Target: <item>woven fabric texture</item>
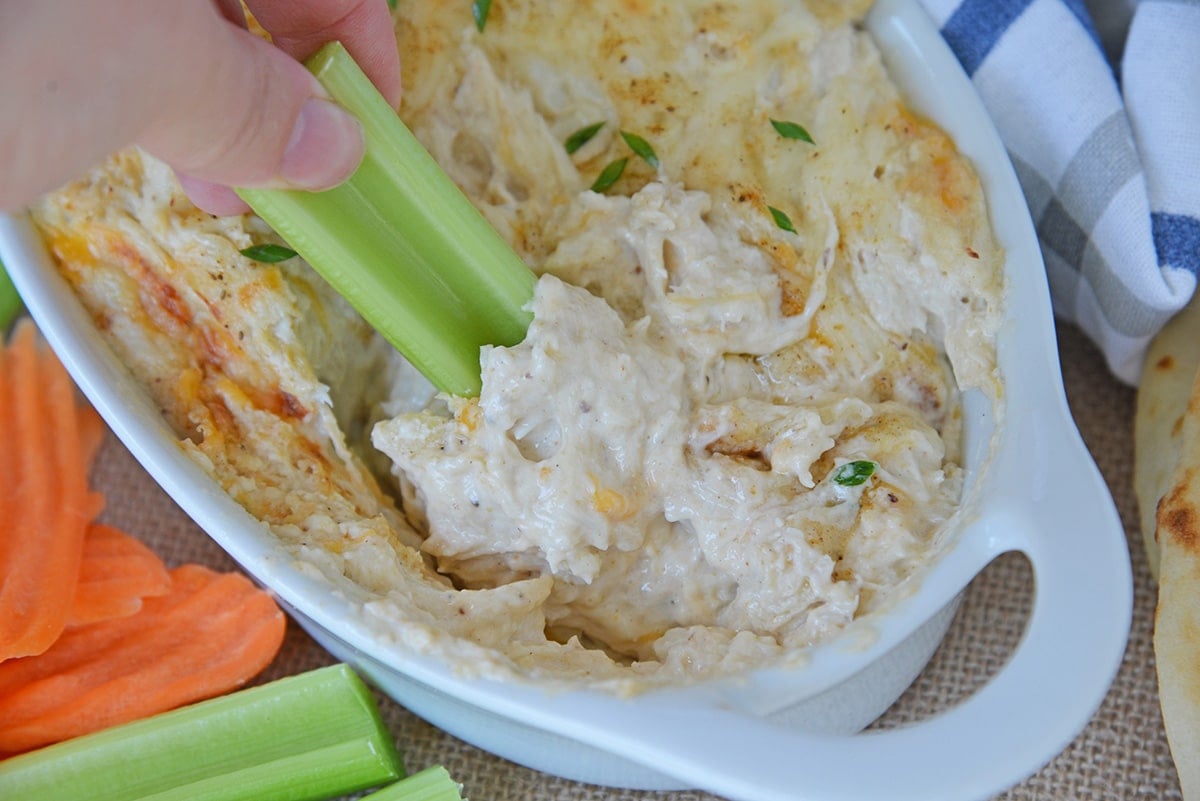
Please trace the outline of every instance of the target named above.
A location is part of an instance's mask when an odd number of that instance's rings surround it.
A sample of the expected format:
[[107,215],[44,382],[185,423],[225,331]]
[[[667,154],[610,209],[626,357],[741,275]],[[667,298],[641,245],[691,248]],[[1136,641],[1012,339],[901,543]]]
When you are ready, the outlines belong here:
[[[1133,626],[1124,662],[1102,707],[1081,735],[1057,758],[1001,796],[1006,801],[1181,799],[1158,705],[1152,643],[1155,591],[1141,547],[1136,505],[1131,486],[1134,391],[1113,377],[1100,353],[1077,328],[1060,328],[1060,346],[1067,392],[1078,425],[1113,494],[1127,531],[1136,582]],[[1031,571],[1022,557],[1010,556],[991,564],[968,589],[950,633],[919,680],[875,726],[901,725],[935,713],[970,695],[991,677],[1018,642],[1029,611],[1033,587]],[[636,792],[582,785],[529,770],[483,752],[440,731],[383,697],[381,707],[411,770],[442,763],[464,786],[471,801],[710,801],[716,797],[700,792]],[[234,564],[162,492],[111,434],[98,459],[92,482],[109,498],[103,519],[139,536],[173,564],[192,560],[229,569]],[[329,664],[333,659],[293,624],[280,655],[261,681]]]

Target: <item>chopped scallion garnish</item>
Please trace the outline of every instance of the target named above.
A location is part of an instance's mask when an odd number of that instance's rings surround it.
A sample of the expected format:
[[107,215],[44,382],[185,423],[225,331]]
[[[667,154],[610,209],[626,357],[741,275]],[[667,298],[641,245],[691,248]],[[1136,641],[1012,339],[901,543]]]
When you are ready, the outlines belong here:
[[767,207],[774,221],[779,228],[792,233],[796,233],[796,229],[788,215],[781,210],[772,206]]
[[388,5],[390,9],[394,11],[396,9],[398,0],[387,0]]
[[475,396],[480,390],[480,348],[486,345],[513,345],[523,340],[532,316],[526,306],[532,298],[536,277],[419,143],[341,45],[335,42],[322,47],[306,63],[335,100],[350,111],[363,126],[367,152],[351,179],[332,189],[316,193],[293,190],[237,190],[247,203],[390,342],[439,389],[458,396]]
[[603,128],[606,123],[602,121],[584,127],[577,130],[568,136],[564,142],[565,148],[568,154],[573,154],[589,141]]
[[636,134],[624,131],[620,131],[621,136],[634,153],[641,157],[652,167],[657,170],[660,166],[660,162],[655,152],[650,144],[642,137]]
[[476,26],[479,32],[483,32],[485,28],[491,5],[491,0],[473,0],[472,7],[472,11]]
[[838,484],[844,486],[857,486],[863,484],[874,474],[876,467],[875,462],[864,460],[860,460],[842,464],[833,475],[833,480]]
[[600,173],[590,188],[594,192],[601,193],[607,190],[620,178],[628,162],[628,158],[620,158],[609,163]]
[[403,764],[369,689],[348,666],[335,664],[80,737],[0,761],[0,799],[87,799],[91,801],[249,801],[268,798],[316,801],[390,783],[404,775]]
[[771,124],[780,135],[789,139],[800,140],[811,144],[815,144],[814,140],[804,127],[794,122],[771,119]]
[[291,259],[297,255],[296,251],[286,247],[271,243],[266,243],[245,248],[240,251],[242,255],[253,260],[266,263],[277,263]]

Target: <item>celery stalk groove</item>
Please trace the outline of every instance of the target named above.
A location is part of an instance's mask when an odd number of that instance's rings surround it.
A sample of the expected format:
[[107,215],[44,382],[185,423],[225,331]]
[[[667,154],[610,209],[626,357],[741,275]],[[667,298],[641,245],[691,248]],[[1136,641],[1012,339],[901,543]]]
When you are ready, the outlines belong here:
[[115,801],[314,801],[383,785],[405,776],[402,761],[368,688],[349,667],[339,664],[296,675],[67,741],[0,762],[0,799]]
[[342,185],[326,191],[239,189],[238,194],[294,249],[439,389],[454,395],[477,396],[480,386],[479,349],[486,345],[514,345],[524,338],[531,316],[527,306],[532,297],[535,275],[436,163],[338,42],[326,44],[306,64],[331,95],[363,125],[367,155],[354,174]]
[[460,786],[456,783],[443,766],[433,766],[412,775],[398,782],[363,797],[360,801],[463,801]]

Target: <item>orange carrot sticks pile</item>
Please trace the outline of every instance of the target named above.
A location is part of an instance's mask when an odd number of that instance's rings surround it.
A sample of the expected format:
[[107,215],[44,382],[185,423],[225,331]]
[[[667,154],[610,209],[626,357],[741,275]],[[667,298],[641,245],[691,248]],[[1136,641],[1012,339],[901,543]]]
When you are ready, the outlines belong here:
[[280,647],[284,633],[284,616],[271,598],[238,573],[218,573],[198,565],[186,565],[171,571],[172,589],[167,595],[147,599],[138,614],[68,630],[42,656],[0,662],[0,753],[17,753],[224,693],[238,687],[269,664]]
[[10,345],[0,353],[0,488],[0,646],[0,659],[38,654],[46,650],[62,632],[66,624],[81,565],[84,539],[89,523],[101,509],[102,498],[88,490],[88,473],[104,428],[95,412],[76,403],[74,387],[67,373],[49,349],[39,344],[34,324],[25,321],[18,325]]
[[67,626],[72,627],[135,614],[141,607],[143,598],[166,594],[171,588],[170,574],[161,559],[139,540],[115,528],[102,524],[94,524],[89,527],[85,540],[80,574],[68,615]]
[[89,489],[87,475],[105,430],[94,410],[78,401],[70,377],[29,321],[22,321],[7,346],[0,347],[0,758],[219,695],[246,683],[268,665],[282,645],[286,619],[272,598],[240,574],[215,572],[194,564],[170,570],[147,546],[125,533],[95,521],[104,499]]

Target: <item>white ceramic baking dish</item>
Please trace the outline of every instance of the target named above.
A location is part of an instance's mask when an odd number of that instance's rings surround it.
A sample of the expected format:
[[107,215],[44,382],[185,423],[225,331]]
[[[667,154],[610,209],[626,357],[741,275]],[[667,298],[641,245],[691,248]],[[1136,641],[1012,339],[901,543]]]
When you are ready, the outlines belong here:
[[[967,398],[968,499],[947,549],[906,595],[882,613],[861,618],[835,639],[811,650],[799,666],[622,698],[601,692],[464,678],[434,658],[417,656],[371,631],[358,609],[296,569],[276,541],[186,458],[153,405],[114,357],[53,268],[35,231],[24,216],[0,217],[0,253],[32,314],[81,387],[123,442],[174,499],[255,578],[271,589],[315,638],[403,704],[434,724],[480,747],[536,769],[588,782],[642,788],[694,787],[746,801],[883,799],[925,801],[987,798],[1030,774],[1065,747],[1087,722],[1105,694],[1124,650],[1131,613],[1131,578],[1124,535],[1108,491],[1073,425],[1063,394],[1046,279],[1029,215],[1006,153],[969,81],[916,0],[879,0],[867,24],[912,106],[944,127],[978,169],[985,186],[996,233],[1007,250],[1008,311],[998,349],[1006,389],[1001,409],[974,395]],[[1029,628],[1009,663],[977,695],[942,715],[906,728],[859,734],[911,683],[937,647],[970,580],[998,554],[1023,551],[1035,570],[1036,592]]]

